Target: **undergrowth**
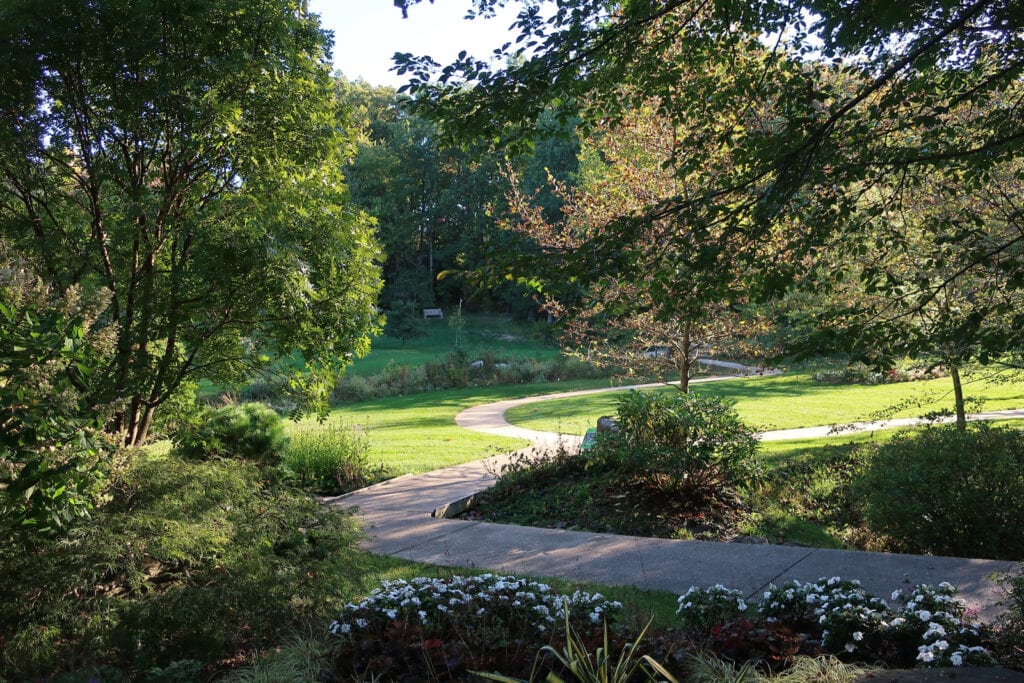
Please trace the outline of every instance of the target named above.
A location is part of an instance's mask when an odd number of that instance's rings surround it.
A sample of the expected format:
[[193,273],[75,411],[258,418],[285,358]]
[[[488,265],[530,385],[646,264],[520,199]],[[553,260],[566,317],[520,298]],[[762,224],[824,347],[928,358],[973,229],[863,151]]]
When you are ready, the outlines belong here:
[[357,588],[359,554],[353,548],[358,534],[350,517],[324,509],[305,493],[273,484],[262,469],[252,463],[218,458],[198,462],[135,450],[127,464],[112,478],[111,501],[60,539],[38,539],[30,546],[0,541],[0,563],[5,569],[0,591],[0,679],[20,680],[52,676],[63,671],[90,671],[105,666],[101,680],[115,680],[111,670],[142,678],[170,666],[187,668],[190,661],[206,667],[245,656],[252,648],[280,642],[289,631],[323,619],[327,605],[344,599]]

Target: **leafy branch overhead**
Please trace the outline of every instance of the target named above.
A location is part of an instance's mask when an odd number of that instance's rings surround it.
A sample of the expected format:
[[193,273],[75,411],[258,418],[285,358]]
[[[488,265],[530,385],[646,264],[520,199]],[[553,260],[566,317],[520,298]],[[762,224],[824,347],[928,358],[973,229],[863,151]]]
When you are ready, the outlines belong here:
[[[539,115],[579,114],[581,136],[601,136],[650,106],[675,131],[674,147],[664,164],[680,182],[677,191],[630,204],[559,259],[562,276],[584,286],[606,277],[639,274],[648,283],[669,282],[677,268],[711,277],[742,263],[752,292],[769,299],[799,284],[826,293],[833,289],[837,273],[862,279],[864,287],[913,304],[855,324],[865,344],[892,327],[894,316],[920,316],[948,288],[967,278],[998,282],[998,289],[1020,291],[1024,276],[1020,255],[1018,163],[1024,149],[1024,7],[1009,0],[976,0],[962,3],[788,2],[633,0],[611,4],[594,0],[523,2],[514,28],[520,36],[487,61],[465,55],[443,68],[425,56],[397,55],[397,70],[407,75],[415,111],[440,123],[452,140],[482,139],[511,150],[524,146]],[[924,234],[893,230],[926,192],[937,200],[973,197],[926,228]],[[1020,347],[1002,322],[978,335],[972,356],[985,362]],[[976,311],[999,309],[999,321],[1020,322],[1020,307],[982,299],[998,290],[973,287]],[[651,225],[674,224],[662,240],[675,260],[638,248]],[[941,260],[945,278],[894,262],[923,252],[910,245],[927,246],[928,258]],[[477,12],[493,7],[494,2],[476,2]],[[871,264],[853,259],[867,249]],[[823,253],[836,254],[824,268]],[[984,197],[1002,193],[997,203]]]

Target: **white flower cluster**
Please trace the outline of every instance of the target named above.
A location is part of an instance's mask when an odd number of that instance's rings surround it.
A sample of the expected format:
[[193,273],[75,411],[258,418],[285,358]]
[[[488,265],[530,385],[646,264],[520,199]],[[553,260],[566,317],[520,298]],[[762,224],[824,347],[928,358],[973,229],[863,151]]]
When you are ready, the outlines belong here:
[[883,627],[889,610],[885,602],[867,593],[858,581],[833,577],[806,584],[791,580],[780,587],[772,586],[764,594],[759,610],[770,621],[781,621],[793,626],[807,628],[820,632],[823,646],[828,650],[852,654],[868,652],[876,643],[876,635]]
[[[955,598],[956,588],[946,581],[935,587],[924,585],[918,586],[906,597],[898,618],[890,621],[890,629],[919,636],[916,661],[923,666],[939,666],[992,665],[994,661],[986,649],[980,645],[980,635],[977,629],[966,623],[963,604]],[[892,594],[893,601],[903,597],[899,590]]]
[[678,598],[678,607],[676,613],[680,618],[684,627],[699,628],[707,628],[717,623],[739,618],[747,614],[749,607],[740,591],[717,584],[707,588],[692,587],[683,595]]
[[515,639],[530,640],[539,638],[564,621],[567,608],[574,627],[579,628],[586,622],[599,623],[604,619],[612,621],[621,608],[621,603],[610,601],[600,594],[577,591],[570,596],[554,593],[548,585],[512,576],[486,574],[477,576],[454,576],[442,579],[422,577],[384,582],[363,601],[345,605],[338,620],[331,623],[329,629],[332,634],[352,637],[360,633],[382,633],[393,625],[413,626],[437,638],[454,633],[471,638],[473,633],[488,634],[499,632]]
[[[894,610],[883,600],[871,595],[863,589],[859,581],[834,577],[809,583],[789,581],[780,586],[771,585],[761,598],[757,611],[769,622],[780,622],[804,632],[820,635],[823,647],[835,653],[870,655],[888,644],[891,648],[896,643],[917,643],[917,662],[927,666],[989,665],[993,663],[991,656],[980,644],[979,632],[966,621],[963,605],[955,598],[956,588],[945,582],[936,587],[921,585],[912,590],[898,610]],[[678,599],[684,626],[698,623],[696,615],[703,615],[717,623],[742,616],[748,606],[741,593],[718,584],[708,589],[692,587]],[[893,601],[900,601],[903,595],[900,590],[891,595]]]

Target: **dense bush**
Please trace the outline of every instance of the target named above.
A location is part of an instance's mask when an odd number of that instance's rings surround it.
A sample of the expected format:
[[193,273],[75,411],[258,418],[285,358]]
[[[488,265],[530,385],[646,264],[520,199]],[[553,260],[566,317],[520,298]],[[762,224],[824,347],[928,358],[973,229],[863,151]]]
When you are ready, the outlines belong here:
[[937,586],[919,585],[906,595],[901,591],[894,592],[890,599],[901,603],[894,607],[863,589],[858,581],[833,577],[809,583],[789,581],[779,586],[771,585],[761,598],[757,611],[770,622],[780,623],[819,639],[826,652],[863,661],[883,661],[895,667],[989,665],[994,663],[992,656],[981,644],[980,632],[968,617],[962,602],[955,598],[956,588],[944,582]]
[[207,408],[191,423],[179,429],[174,438],[176,452],[190,458],[226,457],[247,460],[266,466],[272,466],[278,463],[288,440],[283,419],[270,407],[260,403],[231,404],[220,408]]
[[84,299],[75,288],[58,292],[43,286],[23,261],[9,254],[5,243],[0,240],[0,536],[15,534],[28,542],[40,534],[57,533],[86,516],[101,499],[113,442],[101,433],[105,417],[85,390],[92,375],[101,367],[113,344],[110,332],[97,322],[105,301]]
[[906,552],[1006,559],[1024,559],[1024,431],[973,424],[967,431],[950,426],[938,426],[897,438],[879,447],[864,475],[854,486],[854,495],[861,505],[868,529],[887,538],[892,549]]
[[[281,643],[288,632],[326,623],[330,604],[343,601],[358,588],[351,583],[360,557],[354,550],[356,534],[351,518],[324,509],[306,495],[266,484],[263,470],[250,463],[224,460],[195,461],[141,452],[132,453],[129,466],[112,477],[111,500],[59,541],[40,543],[30,550],[0,540],[0,566],[4,566],[4,580],[0,584],[0,680],[27,680],[69,671],[85,671],[104,663],[144,680],[159,680],[148,674],[156,667],[182,669],[192,659],[209,665],[244,653],[253,647]],[[93,679],[119,680],[108,672]]]
[[[326,647],[302,641],[281,648],[281,656],[306,674],[301,680],[365,680],[368,672],[377,680],[476,680],[470,670],[496,672],[482,677],[503,681],[576,680],[580,681],[693,680],[768,682],[853,681],[863,672],[841,662],[868,662],[893,668],[990,666],[996,663],[990,651],[981,644],[984,636],[949,584],[919,585],[906,592],[897,589],[886,601],[870,594],[856,581],[835,577],[807,583],[788,581],[751,598],[726,586],[694,587],[678,598],[677,623],[671,627],[617,626],[620,606],[595,593],[556,594],[545,585],[523,578],[487,574],[473,577],[419,578],[386,582],[361,602],[348,604],[329,628],[332,635]],[[281,670],[285,662],[271,656],[266,664],[231,680],[260,680],[258,671]]]
[[372,467],[367,456],[368,444],[360,433],[335,422],[306,428],[298,427],[291,431],[289,442],[282,455],[281,465],[286,479],[294,482],[303,488],[322,494],[335,495],[346,493],[366,486],[386,478],[387,474],[382,466]]
[[619,398],[617,411],[619,430],[601,435],[591,457],[627,477],[642,478],[663,490],[697,498],[718,496],[726,489],[753,478],[759,472],[755,456],[757,444],[752,431],[742,423],[729,403],[717,397],[694,394],[643,393],[633,391]]
[[1002,585],[1006,592],[1006,596],[1002,604],[1005,609],[1000,621],[997,633],[996,642],[1005,659],[1004,664],[1013,668],[1024,670],[1024,574],[1018,574],[1014,576],[1002,576]]

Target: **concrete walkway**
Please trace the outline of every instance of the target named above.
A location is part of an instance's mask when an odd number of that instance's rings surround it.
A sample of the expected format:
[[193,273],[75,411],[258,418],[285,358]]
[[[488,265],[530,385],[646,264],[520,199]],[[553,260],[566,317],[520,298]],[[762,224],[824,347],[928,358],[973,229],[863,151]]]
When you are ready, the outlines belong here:
[[[406,475],[327,501],[335,505],[357,508],[367,534],[363,547],[368,551],[436,565],[475,568],[543,577],[558,577],[682,593],[693,585],[705,586],[718,583],[744,591],[750,596],[759,595],[769,584],[794,579],[805,581],[834,576],[860,579],[868,590],[881,597],[917,584],[947,581],[959,587],[961,597],[985,619],[995,618],[1002,595],[992,575],[1020,571],[1020,564],[1001,561],[820,549],[791,546],[655,539],[565,530],[533,528],[445,518],[459,514],[477,493],[491,486],[502,465],[517,454],[510,454],[419,475]],[[560,394],[497,403],[466,410],[455,420],[461,426],[483,432],[530,439],[546,449],[558,435],[516,428],[504,421],[503,412],[514,405],[569,396]],[[804,430],[785,430],[779,438],[827,435],[829,426]],[[997,417],[1024,417],[1024,411],[992,414]],[[879,423],[867,423],[862,429],[880,429]],[[897,421],[888,421],[885,426],[896,426]],[[780,433],[761,435],[766,439]]]

